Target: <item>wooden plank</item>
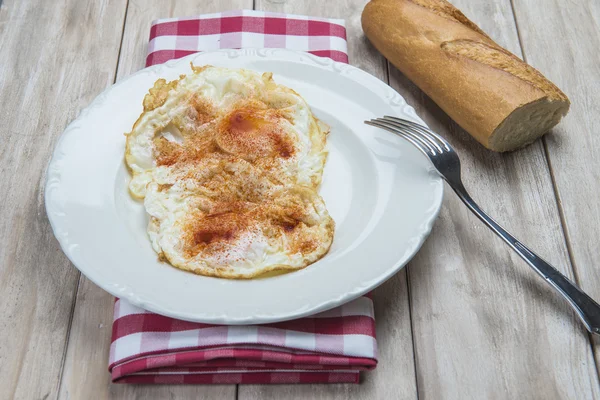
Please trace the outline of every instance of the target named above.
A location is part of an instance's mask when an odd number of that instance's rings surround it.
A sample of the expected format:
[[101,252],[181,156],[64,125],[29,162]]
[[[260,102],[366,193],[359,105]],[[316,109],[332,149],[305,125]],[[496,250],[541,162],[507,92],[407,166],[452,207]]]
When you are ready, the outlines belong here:
[[[74,399],[132,398],[156,399],[171,398],[193,398],[234,399],[237,385],[113,385],[107,370],[112,321],[112,315],[114,298],[82,276],[78,291],[59,398]],[[181,17],[242,8],[252,8],[252,0],[203,1],[187,0],[151,0],[129,0],[129,2],[117,77],[120,79],[144,67],[151,20],[159,18]]]
[[[569,307],[507,247],[473,216],[451,191],[447,190],[441,215],[425,247],[411,263],[409,274],[419,396],[423,398],[532,398],[545,399],[598,397],[598,383],[587,335]],[[455,146],[461,157],[465,184],[479,204],[517,236],[568,275],[572,275],[543,146],[540,141],[525,149],[509,154],[497,154],[486,150],[457,126],[428,98],[392,67],[389,76],[394,85],[433,129],[443,135]],[[510,1],[452,0],[461,9],[502,45],[519,55],[520,51]],[[536,13],[547,6],[546,1],[531,5],[531,17],[549,32],[554,25]],[[554,54],[547,60],[555,65],[569,62],[568,57]],[[540,48],[540,54],[551,55],[549,43],[547,49]]]
[[105,0],[90,2],[71,0],[44,2],[29,0],[5,0],[0,6],[0,118],[2,122],[0,156],[0,192],[3,196],[0,206],[0,334],[0,398],[56,398],[79,273],[63,254],[53,235],[45,212],[44,193],[45,170],[56,139],[70,120],[99,92],[113,82],[126,4],[126,0]]
[[[566,3],[557,0],[545,1],[517,1],[513,4],[526,59],[537,67],[567,93],[572,103],[570,114],[545,139],[568,240],[578,282],[595,300],[600,301],[600,270],[597,265],[600,258],[597,240],[600,236],[600,209],[598,199],[600,188],[600,159],[596,153],[600,146],[598,131],[600,103],[600,53],[600,3],[593,0],[579,0]],[[600,342],[595,340],[597,359]],[[555,60],[565,60],[558,64]]]
[[[363,373],[363,382],[359,385],[239,385],[239,399],[416,399],[416,386],[406,276],[404,270],[374,291],[374,298],[379,356],[379,365],[375,371]],[[292,0],[282,2],[260,1],[256,1],[256,9],[280,12],[337,18],[342,18],[346,20],[349,55],[350,62],[355,65],[387,82],[387,74],[385,60],[368,42],[364,37],[360,25],[360,16],[366,0],[327,1],[313,0],[310,1]]]

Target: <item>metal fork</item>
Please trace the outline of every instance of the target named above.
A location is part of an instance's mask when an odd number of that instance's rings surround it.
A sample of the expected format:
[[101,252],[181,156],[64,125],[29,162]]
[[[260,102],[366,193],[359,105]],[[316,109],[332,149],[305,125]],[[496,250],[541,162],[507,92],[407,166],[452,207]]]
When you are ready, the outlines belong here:
[[391,132],[410,142],[428,157],[438,172],[470,210],[507,244],[569,302],[589,332],[600,335],[600,305],[597,303],[570,280],[511,235],[484,212],[469,195],[462,182],[460,161],[458,155],[447,141],[427,128],[414,122],[390,116],[384,116],[364,123],[381,128]]

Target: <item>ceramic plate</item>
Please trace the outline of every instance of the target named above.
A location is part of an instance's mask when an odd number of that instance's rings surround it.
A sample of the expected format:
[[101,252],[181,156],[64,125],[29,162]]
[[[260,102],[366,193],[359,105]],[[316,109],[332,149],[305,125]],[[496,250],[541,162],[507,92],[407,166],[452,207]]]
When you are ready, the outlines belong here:
[[[280,49],[244,49],[196,54],[145,69],[119,82],[104,92],[69,125],[59,140],[48,169],[45,193],[47,212],[55,234],[64,252],[83,274],[109,293],[150,311],[184,320],[224,324],[251,324],[287,320],[330,309],[368,292],[398,272],[418,250],[429,233],[441,205],[443,186],[427,159],[409,144],[392,134],[364,124],[365,120],[388,114],[420,121],[401,96],[380,80],[355,67],[303,53]],[[158,78],[170,80],[190,71],[190,61],[197,65],[211,65],[273,72],[275,81],[293,88],[306,99],[317,117],[330,125],[329,154],[320,191],[336,224],[335,238],[328,254],[319,261],[302,270],[277,276],[251,280],[229,280],[194,275],[158,261],[146,233],[147,218],[142,203],[131,198],[127,188],[130,176],[124,162],[125,136],[142,111],[142,98]]]

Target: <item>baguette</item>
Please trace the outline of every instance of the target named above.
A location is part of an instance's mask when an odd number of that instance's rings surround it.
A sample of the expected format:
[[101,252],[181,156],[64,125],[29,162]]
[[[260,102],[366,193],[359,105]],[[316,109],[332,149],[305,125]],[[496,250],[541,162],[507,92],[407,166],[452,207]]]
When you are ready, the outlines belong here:
[[555,126],[568,111],[570,103],[566,95],[538,71],[498,45],[477,26],[446,0],[371,0],[366,6],[362,14],[362,27],[367,37],[385,57],[429,96],[457,123],[488,149],[501,152],[514,150],[529,144]]

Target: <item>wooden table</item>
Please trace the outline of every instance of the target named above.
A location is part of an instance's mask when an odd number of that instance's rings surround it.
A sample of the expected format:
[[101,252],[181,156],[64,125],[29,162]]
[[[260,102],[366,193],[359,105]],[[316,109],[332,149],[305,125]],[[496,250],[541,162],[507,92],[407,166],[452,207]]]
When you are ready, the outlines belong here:
[[596,299],[600,299],[599,241],[600,235],[600,160],[595,151],[600,148],[600,4],[597,0],[452,0],[455,4],[500,43],[542,71],[569,95],[573,104],[569,116],[545,138],[522,150],[508,154],[494,154],[482,148],[377,52],[363,36],[359,18],[366,0],[323,1],[281,0],[95,0],[0,0],[0,194],[0,399],[205,398],[238,399],[344,399],[349,398],[420,399],[583,399],[600,397],[596,340],[591,340],[568,306],[448,191],[431,237],[409,266],[374,292],[380,358],[377,370],[364,374],[361,385],[309,385],[140,386],[111,384],[107,370],[113,298],[80,275],[59,249],[45,214],[43,190],[46,165],[58,136],[70,120],[107,86],[143,67],[150,21],[159,17],[182,16],[244,8],[345,18],[347,25],[350,62],[394,86],[433,129],[443,134],[457,148],[463,161],[466,184],[480,204],[526,243],[576,281]]

